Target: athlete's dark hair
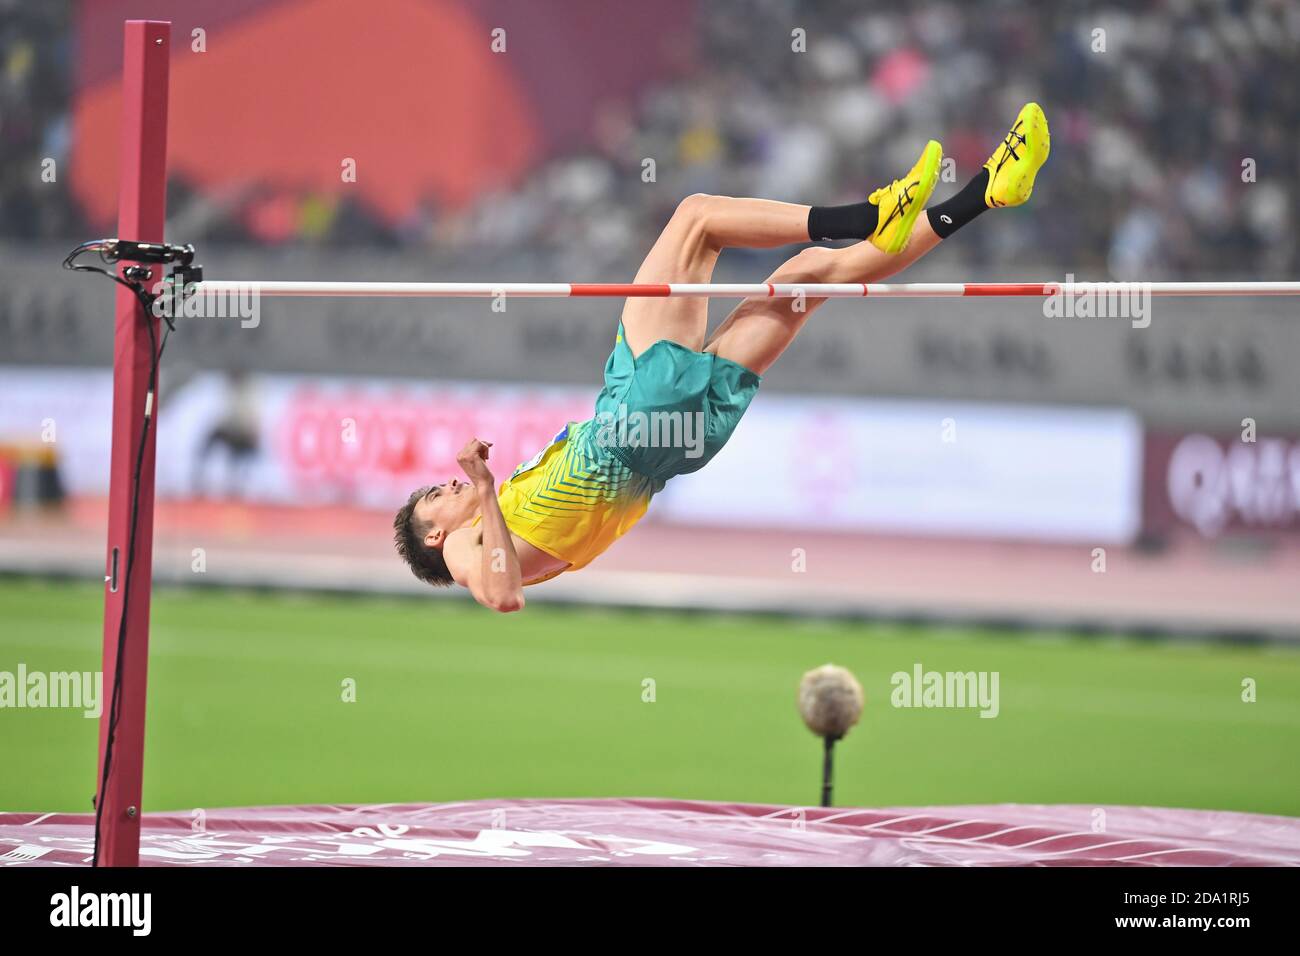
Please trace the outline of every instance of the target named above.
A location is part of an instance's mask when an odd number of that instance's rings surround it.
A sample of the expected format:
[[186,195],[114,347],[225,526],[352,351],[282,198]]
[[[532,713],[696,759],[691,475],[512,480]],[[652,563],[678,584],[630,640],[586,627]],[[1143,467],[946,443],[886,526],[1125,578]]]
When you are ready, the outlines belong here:
[[411,569],[417,578],[433,586],[444,587],[452,585],[454,581],[440,550],[426,545],[424,539],[431,526],[430,522],[420,520],[414,513],[415,505],[429,492],[431,485],[414,491],[396,515],[393,523],[395,547],[398,553]]

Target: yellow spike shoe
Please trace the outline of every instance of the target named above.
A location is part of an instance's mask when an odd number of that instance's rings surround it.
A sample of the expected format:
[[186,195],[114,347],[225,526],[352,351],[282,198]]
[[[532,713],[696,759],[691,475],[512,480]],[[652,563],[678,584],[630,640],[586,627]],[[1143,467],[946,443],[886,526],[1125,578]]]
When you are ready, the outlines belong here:
[[870,202],[879,207],[877,228],[868,238],[871,243],[887,254],[898,254],[906,248],[915,222],[931,197],[938,180],[942,149],[938,141],[930,140],[913,168],[904,177],[874,191],[869,198]]
[[985,194],[986,205],[991,208],[1018,206],[1030,199],[1037,172],[1047,160],[1050,150],[1050,137],[1047,120],[1038,104],[1031,102],[1023,107],[1007,136],[984,165],[989,171],[989,180]]

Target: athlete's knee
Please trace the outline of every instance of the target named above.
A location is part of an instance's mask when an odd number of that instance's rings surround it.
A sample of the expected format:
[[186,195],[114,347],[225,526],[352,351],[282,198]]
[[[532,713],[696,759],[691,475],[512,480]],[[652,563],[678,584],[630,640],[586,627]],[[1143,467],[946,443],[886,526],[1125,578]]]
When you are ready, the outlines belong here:
[[703,243],[712,243],[712,235],[710,231],[710,221],[724,198],[699,192],[684,197],[677,206],[672,218],[672,225],[683,231],[690,237]]
[[679,203],[673,217],[688,221],[695,221],[705,218],[722,197],[712,195],[704,193],[693,193],[683,198]]

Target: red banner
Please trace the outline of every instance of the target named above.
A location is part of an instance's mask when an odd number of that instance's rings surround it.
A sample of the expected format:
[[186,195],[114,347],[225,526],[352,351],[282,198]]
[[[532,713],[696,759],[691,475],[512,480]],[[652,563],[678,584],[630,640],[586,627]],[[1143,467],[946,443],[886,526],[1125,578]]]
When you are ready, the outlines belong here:
[[1240,435],[1213,436],[1202,433],[1175,434],[1148,434],[1145,446],[1143,515],[1146,531],[1163,535],[1179,529],[1192,529],[1207,539],[1234,533],[1300,533],[1300,437],[1259,436],[1253,441],[1244,441]]

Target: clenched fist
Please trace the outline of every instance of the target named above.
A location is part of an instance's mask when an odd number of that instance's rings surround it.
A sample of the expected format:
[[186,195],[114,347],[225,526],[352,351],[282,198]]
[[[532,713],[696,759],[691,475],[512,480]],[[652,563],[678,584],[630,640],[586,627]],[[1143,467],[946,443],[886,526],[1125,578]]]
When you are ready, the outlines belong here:
[[494,483],[494,476],[486,464],[491,444],[473,437],[457,455],[457,462],[471,482],[476,486]]

